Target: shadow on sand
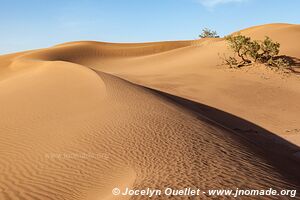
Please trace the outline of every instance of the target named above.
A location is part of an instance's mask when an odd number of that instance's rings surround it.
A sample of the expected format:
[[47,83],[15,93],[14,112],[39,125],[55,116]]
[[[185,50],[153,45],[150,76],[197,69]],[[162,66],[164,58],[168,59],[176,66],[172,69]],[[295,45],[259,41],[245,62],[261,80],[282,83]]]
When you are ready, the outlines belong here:
[[140,86],[151,91],[184,108],[196,114],[198,118],[222,129],[225,129],[234,135],[234,138],[248,148],[258,156],[265,160],[273,166],[277,168],[279,173],[288,179],[293,181],[295,185],[300,186],[300,148],[284,139],[265,129],[244,119],[238,117],[231,114],[206,105],[160,91],[146,87]]
[[288,61],[291,65],[292,66],[288,69],[292,70],[290,71],[298,75],[300,74],[300,59],[298,58],[285,55],[280,55],[282,56],[277,56],[277,58],[282,58]]

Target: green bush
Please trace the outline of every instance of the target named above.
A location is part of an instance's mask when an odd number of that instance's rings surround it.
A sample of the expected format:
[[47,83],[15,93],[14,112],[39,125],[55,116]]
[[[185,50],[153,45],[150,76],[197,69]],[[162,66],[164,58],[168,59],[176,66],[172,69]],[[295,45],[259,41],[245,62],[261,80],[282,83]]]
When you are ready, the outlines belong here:
[[268,37],[264,37],[266,38],[261,42],[260,47],[260,48],[262,52],[260,55],[259,59],[263,62],[267,62],[271,59],[272,59],[279,54],[280,43],[274,42]]
[[279,52],[280,44],[277,42],[272,41],[270,37],[265,37],[264,41],[250,40],[252,38],[238,34],[236,35],[232,35],[225,37],[230,47],[233,51],[243,62],[237,62],[239,61],[233,62],[233,57],[225,58],[225,62],[232,67],[235,63],[239,67],[258,62],[262,63],[268,66],[280,68],[287,68],[291,66],[291,64],[288,60],[278,56]]
[[260,57],[260,53],[259,52],[261,48],[261,47],[258,41],[252,41],[247,45],[248,51],[247,53],[250,57],[251,58],[254,60],[255,63]]
[[211,30],[207,28],[205,28],[201,31],[203,32],[198,36],[201,38],[219,38],[219,37],[216,31]]
[[247,58],[247,55],[249,51],[249,44],[251,43],[251,39],[252,38],[241,35],[231,36],[233,35],[229,36],[228,36],[225,38],[229,43],[230,48],[242,59],[244,63],[248,63],[252,62]]

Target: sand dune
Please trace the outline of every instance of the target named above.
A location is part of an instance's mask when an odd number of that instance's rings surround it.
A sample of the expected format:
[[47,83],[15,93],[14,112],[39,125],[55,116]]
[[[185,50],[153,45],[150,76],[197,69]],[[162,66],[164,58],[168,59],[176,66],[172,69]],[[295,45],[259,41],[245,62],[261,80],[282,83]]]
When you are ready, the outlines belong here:
[[[221,39],[202,39],[204,40],[129,44],[122,44],[95,42],[71,42],[44,49],[0,56],[0,102],[1,108],[0,129],[1,133],[0,144],[0,199],[123,199],[119,196],[112,196],[112,188],[151,188],[162,189],[166,187],[181,188],[189,187],[207,189],[241,188],[262,189],[300,189],[299,160],[298,156],[300,140],[299,114],[300,86],[299,78],[295,75],[286,76],[259,66],[252,68],[233,71],[221,66],[218,54],[228,53],[225,41]],[[282,43],[282,53],[289,56],[300,58],[300,44],[295,43],[300,36],[300,25],[273,24],[244,29],[242,33],[258,38],[268,35]],[[131,199],[148,199],[141,196],[135,196]],[[199,199],[213,198],[202,194]],[[181,200],[189,197],[176,197]],[[281,199],[290,199],[282,195]],[[249,196],[242,199],[254,199]],[[268,199],[278,199],[274,196]]]

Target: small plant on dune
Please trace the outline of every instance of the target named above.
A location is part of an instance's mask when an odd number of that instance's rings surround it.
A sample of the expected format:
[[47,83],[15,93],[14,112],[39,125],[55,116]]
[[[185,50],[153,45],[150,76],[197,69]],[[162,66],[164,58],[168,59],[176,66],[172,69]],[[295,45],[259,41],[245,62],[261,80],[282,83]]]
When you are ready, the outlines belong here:
[[225,37],[230,47],[233,51],[239,58],[241,61],[239,63],[235,57],[224,58],[226,64],[232,67],[233,66],[240,67],[248,65],[255,63],[262,63],[266,65],[271,67],[282,68],[288,68],[292,65],[289,61],[281,56],[278,56],[279,52],[280,44],[277,42],[272,41],[270,37],[267,37],[262,41],[253,40],[249,37],[238,34],[236,35],[232,35]]
[[239,58],[241,58],[244,63],[244,64],[249,63],[251,63],[251,60],[248,59],[247,56],[250,50],[249,47],[250,49],[251,38],[249,37],[244,36],[240,35],[236,35],[238,36],[228,36],[225,38],[229,43],[229,47],[237,54]]
[[272,59],[279,54],[279,52],[280,44],[277,42],[273,42],[269,37],[265,37],[265,38],[261,43],[260,48],[262,52],[262,53],[259,54],[259,60],[262,62],[267,62],[271,59]]
[[248,45],[247,44],[248,48],[248,54],[250,57],[251,58],[252,58],[254,62],[257,62],[260,58],[261,57],[259,52],[261,47],[259,43],[260,42],[253,40],[255,41],[250,41]]
[[217,32],[207,28],[205,28],[201,31],[203,32],[198,36],[201,38],[217,38],[221,37],[217,34]]
[[232,56],[226,57],[226,56],[224,53],[222,57],[220,54],[218,54],[221,59],[224,62],[221,64],[230,66],[230,68],[239,68],[241,64],[242,66],[243,64],[243,62],[239,61],[234,57]]
[[227,57],[229,58],[225,60],[226,64],[230,66],[231,68],[235,68],[234,67],[239,65],[239,63],[237,59],[233,57],[229,56],[231,57]]

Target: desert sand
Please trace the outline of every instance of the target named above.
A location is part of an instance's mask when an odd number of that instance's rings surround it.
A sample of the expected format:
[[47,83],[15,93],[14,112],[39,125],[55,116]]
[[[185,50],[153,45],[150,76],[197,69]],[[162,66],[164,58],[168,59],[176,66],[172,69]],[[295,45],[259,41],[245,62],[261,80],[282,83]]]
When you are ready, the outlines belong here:
[[[112,196],[112,189],[116,187],[123,188],[153,188],[162,189],[166,187],[181,188],[189,187],[207,189],[245,188],[260,189],[300,189],[300,79],[297,74],[287,74],[258,66],[234,70],[222,65],[218,54],[228,54],[229,50],[223,38],[182,41],[125,44],[85,41],[67,43],[48,48],[28,51],[0,56],[0,185],[0,199],[82,199],[95,200],[126,199],[130,197]],[[241,33],[260,40],[266,35],[281,43],[281,54],[300,59],[300,25],[282,24],[270,24],[242,30]],[[222,199],[227,197],[209,197],[204,194],[195,199]],[[148,199],[141,196],[133,196],[132,199]],[[173,199],[188,199],[188,197],[169,197]],[[279,199],[275,195],[267,199]],[[291,199],[282,195],[280,199]]]

